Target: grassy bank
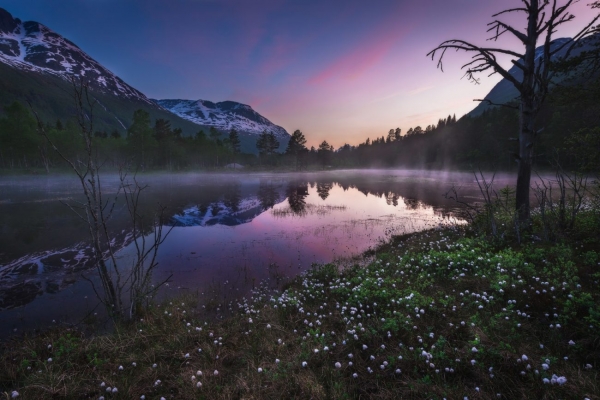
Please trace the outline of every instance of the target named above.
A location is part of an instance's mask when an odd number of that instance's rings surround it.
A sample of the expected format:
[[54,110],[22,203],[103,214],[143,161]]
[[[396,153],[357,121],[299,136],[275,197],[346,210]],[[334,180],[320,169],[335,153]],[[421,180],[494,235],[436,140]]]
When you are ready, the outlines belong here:
[[[369,264],[340,270],[334,265],[317,266],[276,292],[259,288],[252,297],[227,304],[201,303],[195,298],[182,298],[151,307],[144,316],[106,336],[85,337],[76,330],[59,329],[32,338],[18,338],[3,347],[0,365],[0,394],[27,399],[63,398],[84,399],[263,399],[270,398],[327,399],[373,398],[482,399],[600,398],[600,249],[597,236],[567,240],[560,244],[532,242],[518,246],[497,243],[472,235],[466,228],[432,231],[396,238],[365,257]],[[230,308],[232,316],[223,321],[213,321],[205,314],[218,307]]]

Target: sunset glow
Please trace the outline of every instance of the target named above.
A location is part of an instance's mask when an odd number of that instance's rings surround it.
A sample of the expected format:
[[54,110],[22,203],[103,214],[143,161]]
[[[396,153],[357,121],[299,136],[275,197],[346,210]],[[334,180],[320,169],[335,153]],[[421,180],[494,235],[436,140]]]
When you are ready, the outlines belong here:
[[[400,127],[403,132],[417,125],[424,127],[450,114],[461,116],[475,107],[474,99],[483,97],[500,80],[499,76],[483,77],[479,86],[462,79],[460,67],[469,57],[463,54],[449,57],[442,74],[425,54],[444,40],[456,37],[483,44],[488,35],[486,29],[492,15],[518,1],[498,2],[466,0],[394,1],[305,1],[263,0],[250,2],[231,0],[162,2],[157,0],[124,2],[112,0],[96,1],[61,1],[60,5],[46,0],[6,0],[3,5],[21,19],[39,21],[73,40],[85,51],[130,84],[152,98],[204,99],[214,101],[231,100],[251,105],[255,110],[291,133],[296,129],[304,131],[310,147],[325,140],[337,147],[347,143],[356,145],[368,138],[381,137],[391,128]],[[586,2],[578,2],[572,9],[577,18],[555,37],[573,35],[585,22],[589,9]],[[522,16],[510,15],[504,20],[523,27]]]

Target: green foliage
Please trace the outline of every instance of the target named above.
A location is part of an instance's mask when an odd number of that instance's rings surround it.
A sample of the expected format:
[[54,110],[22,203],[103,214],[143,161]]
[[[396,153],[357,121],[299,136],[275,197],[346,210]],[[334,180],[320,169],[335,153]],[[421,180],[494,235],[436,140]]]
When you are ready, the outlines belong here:
[[146,111],[139,109],[134,112],[133,121],[132,125],[128,128],[128,134],[127,138],[128,142],[128,150],[133,157],[136,167],[140,166],[144,169],[152,163],[151,154],[158,146],[151,127],[150,115]]
[[263,133],[259,137],[256,143],[256,147],[258,150],[260,156],[266,156],[268,157],[273,155],[280,145],[272,132],[263,131]]
[[240,144],[241,144],[238,133],[237,132],[234,128],[232,128],[229,133],[228,139],[229,141],[229,146],[230,146],[233,153],[236,154],[240,152]]
[[[0,107],[4,107],[16,101],[28,106],[31,102],[31,109],[35,110],[44,123],[49,122],[54,126],[58,118],[62,124],[73,119],[74,113],[73,99],[72,95],[73,89],[71,83],[51,74],[25,73],[0,62]],[[94,98],[98,100],[98,105],[94,107],[94,131],[111,132],[116,130],[124,137],[126,128],[131,125],[133,112],[138,109],[143,109],[150,114],[153,120],[161,118],[171,120],[173,127],[182,129],[184,136],[190,136],[197,131],[198,125],[183,119],[151,103],[120,98],[108,93],[91,92]],[[0,117],[3,112],[0,108]]]
[[5,117],[0,119],[0,161],[5,168],[12,168],[16,167],[27,168],[34,166],[40,150],[40,147],[44,144],[42,139],[37,133],[37,125],[35,119],[26,107],[17,102],[13,102],[11,105],[4,108]]
[[[95,153],[104,167],[115,168],[132,163],[135,168],[142,169],[164,168],[174,170],[194,167],[199,168],[212,168],[222,166],[234,160],[234,153],[233,149],[208,139],[205,133],[201,129],[195,136],[184,136],[181,129],[173,126],[170,120],[159,118],[152,123],[152,115],[141,108],[133,113],[132,123],[125,136],[115,129],[110,134],[106,131],[96,130],[93,136]],[[0,168],[13,169],[46,168],[46,170],[63,167],[65,162],[59,154],[52,149],[54,145],[63,156],[70,160],[81,158],[84,149],[79,127],[73,120],[67,119],[65,124],[59,119],[54,125],[47,124],[44,129],[48,136],[49,141],[39,134],[36,120],[28,108],[16,102],[4,109],[5,116],[0,119]],[[240,159],[252,161],[253,155],[240,155]]]

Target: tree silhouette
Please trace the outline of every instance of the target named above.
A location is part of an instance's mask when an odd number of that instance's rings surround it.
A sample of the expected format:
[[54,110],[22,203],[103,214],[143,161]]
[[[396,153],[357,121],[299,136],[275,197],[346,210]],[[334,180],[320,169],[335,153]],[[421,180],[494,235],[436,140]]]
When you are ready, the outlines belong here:
[[332,182],[320,182],[318,183],[317,184],[317,192],[320,198],[324,200],[326,200],[329,195],[330,190],[334,187]]
[[230,132],[229,133],[229,144],[234,154],[236,154],[240,152],[240,141],[238,133],[234,128],[231,128]]
[[264,156],[270,156],[275,153],[275,152],[279,146],[279,143],[272,132],[267,133],[266,129],[262,134],[260,134],[256,144],[256,146],[259,152],[259,155]]
[[265,211],[273,207],[279,199],[279,193],[277,189],[279,187],[275,185],[270,181],[265,181],[261,180],[259,184],[257,195],[259,201],[261,205],[262,210]]
[[221,145],[222,143],[220,139],[221,133],[213,126],[211,126],[209,130],[209,136],[216,144]]
[[233,160],[234,170],[236,167],[236,155],[240,153],[240,146],[241,144],[238,133],[234,128],[231,128],[228,138],[228,143],[230,147],[233,154]]
[[327,141],[324,140],[319,146],[318,151],[318,156],[320,160],[323,167],[323,168],[330,163],[332,154],[334,149],[333,146],[329,145]]
[[306,143],[306,139],[303,133],[299,130],[295,130],[293,134],[292,134],[285,152],[286,154],[294,156],[296,165],[296,169],[299,169],[299,162],[300,158],[303,154],[307,152]]
[[223,204],[228,208],[234,213],[238,211],[242,198],[241,190],[241,186],[239,182],[233,182],[224,187]]
[[132,124],[128,130],[128,142],[130,149],[136,160],[138,165],[144,170],[148,166],[151,152],[156,146],[156,141],[153,136],[153,131],[150,125],[150,115],[146,111],[139,109],[134,112]]
[[297,215],[301,215],[305,214],[306,210],[306,203],[305,199],[308,195],[308,185],[305,183],[290,183],[286,191],[286,195],[288,198],[288,202],[289,206],[293,213]]
[[[518,135],[519,149],[516,158],[518,165],[518,171],[516,193],[516,207],[520,222],[529,224],[530,218],[530,209],[529,194],[533,154],[533,147],[540,130],[536,123],[536,118],[547,95],[549,86],[556,74],[550,70],[552,57],[560,53],[566,58],[581,39],[598,31],[594,25],[600,17],[597,13],[586,26],[569,41],[553,44],[552,39],[557,27],[574,19],[574,15],[569,12],[569,8],[578,1],[569,0],[562,6],[558,6],[558,0],[521,0],[522,6],[505,10],[493,15],[494,20],[488,24],[492,36],[487,40],[496,41],[507,32],[521,42],[523,48],[521,52],[508,49],[474,45],[468,41],[454,39],[445,41],[427,54],[433,59],[438,56],[437,66],[443,71],[442,62],[447,50],[462,51],[473,54],[471,60],[462,66],[468,79],[475,83],[479,82],[477,75],[483,72],[493,74],[498,73],[515,86],[519,93],[519,109],[520,118]],[[523,13],[526,17],[527,22],[524,32],[496,18],[510,13]],[[497,56],[507,55],[513,57],[512,64],[516,66],[520,74],[514,75],[500,65]],[[544,42],[541,53],[536,53],[537,42],[541,37]],[[598,1],[591,5],[597,9]]]

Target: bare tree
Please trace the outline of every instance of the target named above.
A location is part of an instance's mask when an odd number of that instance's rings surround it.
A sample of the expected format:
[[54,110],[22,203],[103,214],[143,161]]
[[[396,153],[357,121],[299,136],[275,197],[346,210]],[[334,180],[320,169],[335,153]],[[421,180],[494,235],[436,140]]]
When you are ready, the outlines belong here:
[[[115,194],[109,198],[104,197],[101,175],[102,162],[98,158],[94,140],[94,107],[97,102],[89,92],[87,81],[72,77],[73,96],[75,108],[75,116],[79,129],[79,135],[83,143],[83,152],[74,159],[67,157],[55,144],[45,128],[36,111],[32,109],[38,123],[38,131],[77,176],[85,199],[77,203],[66,204],[87,226],[93,252],[93,261],[97,269],[103,290],[99,292],[93,283],[89,278],[95,292],[115,321],[122,319],[128,309],[130,316],[137,312],[146,299],[157,290],[160,285],[152,285],[150,280],[152,271],[157,265],[156,259],[159,246],[163,243],[170,231],[162,233],[164,208],[159,206],[158,212],[148,222],[140,213],[140,195],[146,187],[139,184],[135,177],[130,179],[125,167],[119,168],[119,183]],[[117,260],[116,253],[122,246],[115,239],[109,227],[119,197],[124,198],[124,205],[128,212],[131,224],[131,235],[135,248],[135,256],[130,265],[125,265]],[[151,239],[145,239],[149,233]]]
[[[551,43],[558,27],[576,18],[568,9],[580,0],[567,0],[563,5],[559,5],[559,0],[520,0],[522,4],[518,7],[507,9],[493,15],[494,20],[488,24],[488,32],[492,32],[489,41],[496,41],[502,36],[507,33],[517,38],[524,47],[520,52],[508,49],[482,46],[478,46],[466,41],[454,39],[445,41],[427,54],[433,60],[438,57],[437,67],[443,70],[442,62],[447,50],[463,51],[473,54],[471,60],[462,66],[468,79],[475,83],[479,82],[477,75],[485,71],[492,75],[497,73],[513,84],[520,94],[518,108],[520,116],[518,137],[519,145],[518,152],[515,156],[518,163],[518,172],[516,190],[516,207],[520,222],[528,224],[530,220],[530,204],[529,195],[533,156],[533,147],[536,139],[541,130],[536,124],[536,117],[547,95],[549,87],[556,75],[551,69],[551,58],[561,52],[567,58],[580,40],[599,31],[597,24],[600,14],[596,14],[572,39],[561,43]],[[497,18],[509,13],[523,13],[527,20],[525,29],[521,31]],[[499,64],[497,56],[507,55],[515,58],[511,62],[523,73],[520,80]],[[539,39],[544,40],[541,53],[535,54]],[[600,1],[589,5],[593,8],[600,8]]]

